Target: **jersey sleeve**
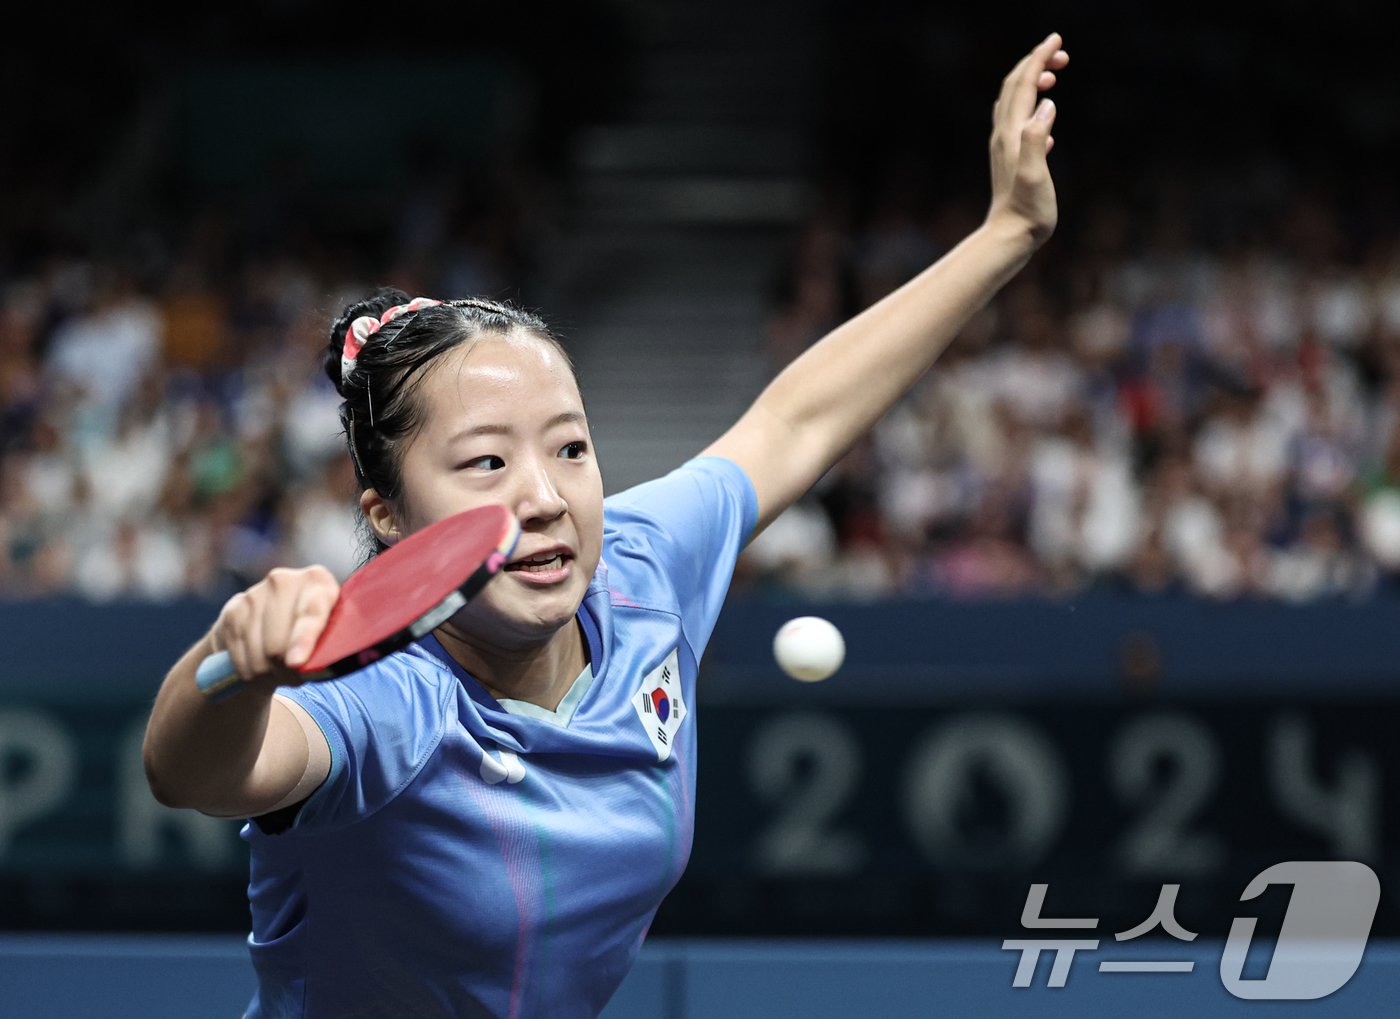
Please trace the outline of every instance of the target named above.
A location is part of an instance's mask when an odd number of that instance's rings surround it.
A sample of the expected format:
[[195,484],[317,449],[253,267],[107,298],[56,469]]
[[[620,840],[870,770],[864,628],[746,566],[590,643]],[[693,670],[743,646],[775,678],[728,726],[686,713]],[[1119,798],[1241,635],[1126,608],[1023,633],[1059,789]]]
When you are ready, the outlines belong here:
[[[754,531],[758,514],[757,496],[750,480],[740,466],[725,458],[709,456],[692,459],[665,476],[634,487],[609,498],[606,503],[608,524],[621,536],[611,551],[616,559],[637,555],[654,560],[658,575],[653,582],[663,582],[671,589],[687,636],[698,658],[709,639],[728,591],[737,558]],[[644,598],[657,592],[627,592]],[[609,562],[610,570],[620,564]]]
[[446,708],[440,686],[414,669],[407,655],[393,655],[367,669],[336,680],[278,689],[278,695],[292,700],[308,712],[327,739],[332,763],[326,779],[300,807],[291,828],[302,831],[336,829],[368,816],[388,803],[413,780],[442,739]]

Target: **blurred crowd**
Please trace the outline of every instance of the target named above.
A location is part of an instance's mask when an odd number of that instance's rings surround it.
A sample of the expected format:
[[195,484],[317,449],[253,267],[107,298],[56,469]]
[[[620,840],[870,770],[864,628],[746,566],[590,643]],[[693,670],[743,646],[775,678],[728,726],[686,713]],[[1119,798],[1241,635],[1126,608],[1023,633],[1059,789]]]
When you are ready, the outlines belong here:
[[[1325,189],[1285,189],[1249,229],[1211,231],[1211,193],[1177,183],[1147,189],[1147,210],[1110,197],[1085,204],[1024,272],[960,335],[916,389],[743,556],[735,587],[820,598],[1060,596],[1093,589],[1295,601],[1368,596],[1400,577],[1400,239],[1392,210],[1344,214],[1345,195]],[[347,245],[261,231],[258,216],[206,212],[179,228],[154,228],[106,255],[58,244],[11,260],[0,285],[0,597],[164,598],[227,595],[277,566],[322,562],[343,576],[359,562],[354,485],[337,418],[338,399],[319,366],[326,326],[347,302],[388,279],[417,293],[519,293],[530,259],[528,174],[512,176],[514,190],[421,185],[401,207],[378,260],[346,259]],[[909,279],[975,226],[981,210],[965,196],[930,207],[907,187],[857,196],[836,190],[795,234],[774,294],[767,340],[774,372],[841,321]]]
[[520,216],[530,175],[521,172],[497,189],[482,181],[420,180],[387,229],[370,244],[302,231],[292,218],[281,220],[282,232],[264,229],[270,216],[209,208],[181,227],[155,225],[104,253],[47,239],[12,257],[0,285],[0,598],[72,595],[93,600],[227,596],[260,578],[273,566],[323,563],[343,577],[360,562],[355,485],[338,418],[339,398],[321,367],[329,325],[345,305],[389,281],[421,293],[508,293],[526,271],[521,246],[529,231]]
[[[757,540],[745,562],[746,582],[815,597],[941,596],[970,599],[1072,594],[1102,589],[1149,595],[1182,593],[1220,600],[1361,598],[1394,584],[1400,567],[1400,246],[1392,200],[1240,174],[1224,195],[1207,180],[1160,180],[1135,201],[1104,197],[1082,206],[1025,271],[953,344],[914,391],[792,511]],[[973,227],[978,208],[967,202],[928,209],[895,188],[863,205],[840,192],[805,224],[783,268],[768,336],[775,369],[841,320],[910,278]],[[1215,213],[1233,203],[1243,218],[1228,225]]]

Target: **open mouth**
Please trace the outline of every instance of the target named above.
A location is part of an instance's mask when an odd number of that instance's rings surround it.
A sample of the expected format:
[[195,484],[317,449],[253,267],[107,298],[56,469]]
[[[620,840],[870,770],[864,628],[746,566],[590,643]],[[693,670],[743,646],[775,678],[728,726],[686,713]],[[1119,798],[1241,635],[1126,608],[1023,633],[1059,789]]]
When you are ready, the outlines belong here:
[[542,551],[532,556],[521,558],[507,565],[506,571],[520,574],[545,576],[555,574],[567,567],[573,557],[566,549],[556,548]]

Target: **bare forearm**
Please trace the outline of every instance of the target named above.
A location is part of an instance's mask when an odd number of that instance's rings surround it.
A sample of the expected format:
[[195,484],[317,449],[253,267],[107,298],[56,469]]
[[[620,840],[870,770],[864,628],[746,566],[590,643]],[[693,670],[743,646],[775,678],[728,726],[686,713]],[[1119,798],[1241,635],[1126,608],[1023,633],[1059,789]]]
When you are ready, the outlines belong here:
[[1037,245],[1028,231],[989,220],[930,268],[832,332],[800,356],[771,382],[744,417],[706,451],[732,459],[747,470],[759,496],[759,531],[806,490],[927,371],[948,344],[1005,283],[1021,269]]
[[921,377],[972,317],[1021,269],[1034,250],[1030,237],[988,225],[976,231],[921,274],[827,335],[780,374],[760,398],[769,413],[787,422],[807,441],[823,442],[831,454],[817,459],[830,462],[867,430]]
[[211,703],[196,688],[194,673],[204,658],[215,650],[208,634],[175,664],[160,687],[147,728],[143,752],[148,781],[156,798],[170,806],[190,807],[212,813],[236,813],[239,792],[248,785],[262,750],[271,711],[272,691],[251,687],[225,702]]
[[[287,661],[303,661],[324,627],[340,586],[324,566],[297,569],[275,568],[261,581],[227,601],[209,635],[190,648],[168,673],[156,698],[142,748],[150,788],[160,802],[222,816],[254,816],[297,801],[312,792],[330,772],[330,752],[326,738],[310,715],[291,699],[273,697],[276,688],[305,681]],[[243,683],[239,695],[213,704],[196,688],[195,673],[206,656],[224,648]]]
[[753,484],[760,508],[755,534],[797,499],[916,382],[977,311],[1024,266],[1039,244],[1052,234],[1058,219],[1058,207],[1046,157],[1055,143],[1050,132],[1057,114],[1053,102],[1037,95],[1053,86],[1069,59],[1058,33],[1051,33],[1017,63],[1004,80],[995,106],[990,143],[992,198],[985,223],[933,266],[822,339],[775,378],[738,422],[704,452],[738,463]]

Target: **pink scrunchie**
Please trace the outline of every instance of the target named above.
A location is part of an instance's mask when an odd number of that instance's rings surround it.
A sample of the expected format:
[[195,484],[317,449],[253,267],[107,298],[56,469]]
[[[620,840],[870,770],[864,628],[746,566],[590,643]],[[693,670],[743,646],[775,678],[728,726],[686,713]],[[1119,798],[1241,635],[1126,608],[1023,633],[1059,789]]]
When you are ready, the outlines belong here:
[[355,319],[347,329],[341,359],[342,382],[346,379],[352,370],[361,349],[369,338],[400,315],[415,312],[430,307],[440,305],[441,301],[422,297],[418,297],[403,305],[397,305],[388,309],[378,318],[371,316],[363,316]]

